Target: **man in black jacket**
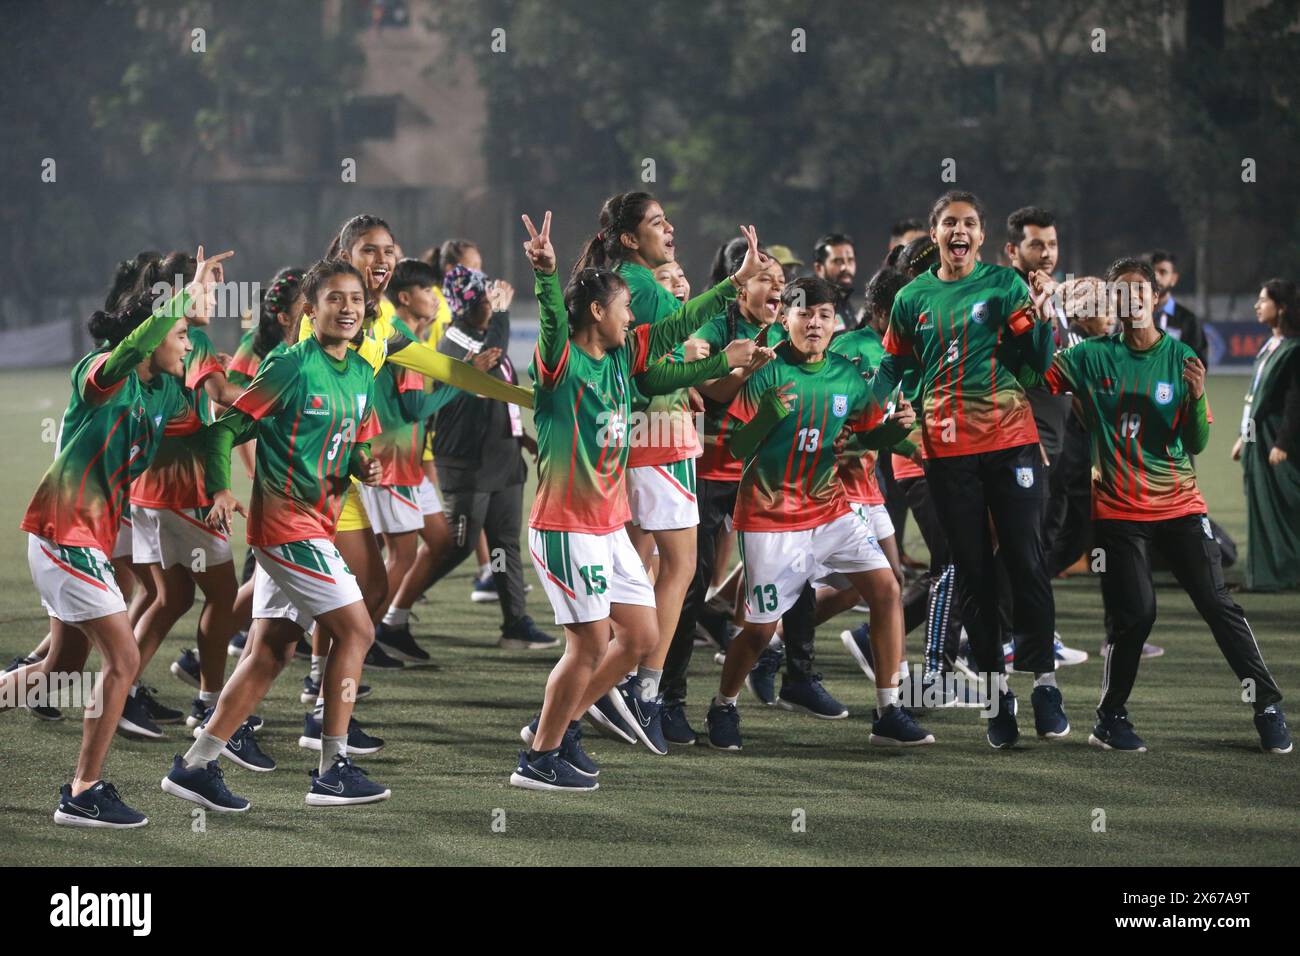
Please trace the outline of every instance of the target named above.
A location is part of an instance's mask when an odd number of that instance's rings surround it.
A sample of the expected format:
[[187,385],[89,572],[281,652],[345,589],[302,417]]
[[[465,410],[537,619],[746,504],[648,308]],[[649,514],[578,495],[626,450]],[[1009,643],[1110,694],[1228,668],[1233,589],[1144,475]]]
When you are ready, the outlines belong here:
[[1159,285],[1155,314],[1155,320],[1166,333],[1190,346],[1202,363],[1208,367],[1208,342],[1201,320],[1194,312],[1175,300],[1172,292],[1179,280],[1177,260],[1173,253],[1162,250],[1154,250],[1148,257],[1153,268]]

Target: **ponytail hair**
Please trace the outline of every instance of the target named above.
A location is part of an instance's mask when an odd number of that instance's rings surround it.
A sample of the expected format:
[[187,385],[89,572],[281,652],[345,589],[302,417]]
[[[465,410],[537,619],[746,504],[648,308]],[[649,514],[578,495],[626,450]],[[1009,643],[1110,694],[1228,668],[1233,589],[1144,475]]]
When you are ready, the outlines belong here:
[[[290,267],[282,270],[275,276],[261,298],[258,313],[258,326],[252,341],[253,352],[260,358],[264,358],[277,345],[284,341],[286,332],[279,318],[290,312],[294,303],[302,293],[303,269],[299,267]],[[290,335],[295,334],[297,330],[288,330]]]
[[147,264],[141,271],[133,293],[153,295],[153,289],[161,283],[169,288],[179,279],[179,284],[183,287],[193,280],[196,273],[197,262],[193,255],[180,251],[173,251],[162,257]]
[[626,233],[635,233],[650,205],[657,201],[651,194],[644,192],[628,192],[614,195],[606,200],[598,214],[599,230],[587,244],[571,272],[571,282],[583,271],[589,269],[613,269],[626,258],[626,249],[619,238]]
[[161,259],[161,254],[155,251],[143,251],[131,258],[122,260],[116,265],[112,282],[105,299],[104,311],[113,311],[124,305],[139,282],[141,273],[145,267]]
[[90,334],[97,342],[110,347],[115,347],[134,329],[153,315],[153,297],[147,290],[128,299],[123,306],[113,311],[99,310],[93,313],[88,320],[87,327]]
[[352,217],[344,223],[328,248],[324,259],[331,260],[348,255],[352,247],[361,236],[375,228],[382,228],[392,236],[392,231],[386,221],[374,215],[364,214]]
[[590,308],[593,303],[598,303],[603,308],[607,308],[616,296],[628,288],[625,280],[615,272],[599,268],[582,268],[575,271],[564,291],[564,301],[569,320],[571,333],[576,333],[589,322]]
[[467,239],[448,239],[441,246],[431,250],[431,258],[427,260],[441,277],[457,265],[463,264],[465,253],[470,250],[479,250],[478,246],[474,241]]

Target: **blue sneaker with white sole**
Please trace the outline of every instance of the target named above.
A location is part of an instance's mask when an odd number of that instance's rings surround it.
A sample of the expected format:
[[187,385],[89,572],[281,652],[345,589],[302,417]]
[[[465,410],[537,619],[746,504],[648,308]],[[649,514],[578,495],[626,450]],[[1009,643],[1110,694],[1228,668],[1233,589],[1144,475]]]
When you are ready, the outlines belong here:
[[1266,753],[1285,754],[1292,752],[1293,742],[1283,712],[1273,704],[1263,712],[1254,716],[1254,723],[1259,734],[1262,748]]
[[1055,685],[1034,686],[1031,696],[1031,703],[1033,708],[1037,735],[1043,739],[1058,739],[1067,736],[1070,731],[1070,726],[1064,710],[1061,692]]
[[[566,729],[560,749],[560,756],[583,775],[594,778],[599,775],[599,768],[586,752],[582,745],[581,721],[572,721]],[[539,716],[535,716],[531,722],[521,729],[520,736],[527,747],[532,748],[539,722]]]
[[186,649],[169,668],[171,674],[184,683],[196,689],[201,689],[201,670],[199,658],[196,649]]
[[228,656],[237,658],[242,656],[247,643],[247,631],[241,631],[236,632],[228,643],[227,648],[227,652]]
[[817,718],[830,720],[847,718],[849,713],[847,708],[828,693],[822,685],[820,675],[813,675],[809,680],[792,681],[787,678],[783,683],[777,699],[778,706],[789,711],[804,713]]
[[865,621],[853,629],[841,631],[840,640],[870,681],[875,681],[874,662],[870,641],[870,623]]
[[[349,753],[368,755],[376,753],[383,748],[385,741],[381,738],[372,736],[364,731],[354,717],[350,717],[346,745]],[[306,713],[304,721],[304,730],[298,741],[299,747],[319,752],[322,746],[322,723],[311,713]]]
[[192,769],[187,767],[182,756],[178,755],[174,757],[172,770],[161,780],[161,789],[169,794],[197,804],[215,812],[238,813],[246,811],[251,804],[248,800],[231,793],[225,783],[223,773],[218,762],[214,760],[206,764]]
[[780,671],[784,658],[783,649],[775,649],[770,646],[763,650],[746,679],[746,686],[759,701],[766,706],[774,706],[776,702],[775,678]]
[[999,693],[996,713],[987,719],[988,723],[986,731],[988,743],[995,749],[1008,749],[1014,746],[1019,738],[1017,718],[1018,701],[1013,692],[1009,690]]
[[54,821],[58,824],[86,828],[103,828],[124,829],[144,827],[148,822],[147,816],[126,805],[112,784],[102,780],[78,796],[73,797],[70,784],[64,784],[60,791],[60,799],[54,815]]
[[698,734],[690,725],[686,715],[684,701],[665,701],[661,715],[661,727],[666,741],[670,743],[687,746],[694,745],[698,739]]
[[391,791],[370,780],[366,771],[356,766],[348,756],[338,755],[326,774],[319,774],[315,768],[308,774],[313,782],[304,802],[311,806],[335,806],[373,803],[389,799]]
[[662,725],[663,697],[658,696],[648,701],[642,699],[637,681],[633,679],[618,688],[631,719],[631,724],[640,741],[656,755],[666,755],[668,751],[667,741],[664,736]]
[[934,736],[919,726],[906,708],[891,704],[882,711],[873,710],[873,721],[869,741],[873,745],[900,747],[907,747],[933,744],[935,740]]
[[710,746],[715,749],[734,752],[742,750],[742,739],[739,728],[740,716],[734,703],[721,704],[713,703],[706,714],[706,724]]
[[[320,698],[320,681],[314,680],[309,674],[303,678],[303,689],[300,693],[300,702],[307,704],[313,704]],[[372,695],[372,689],[369,685],[359,684],[353,701],[360,701]]]
[[1088,740],[1089,744],[1108,750],[1139,753],[1148,752],[1144,742],[1135,732],[1125,709],[1115,714],[1108,714],[1098,709],[1098,720]]
[[599,783],[591,776],[581,773],[555,750],[541,754],[529,761],[527,751],[520,751],[517,767],[508,779],[511,785],[526,789],[556,792],[586,793],[599,789]]
[[587,716],[598,727],[617,739],[634,746],[638,741],[638,736],[625,715],[627,707],[620,707],[616,700],[620,689],[616,687],[596,701],[587,711]]
[[260,749],[250,718],[244,722],[226,743],[222,751],[223,755],[245,769],[257,772],[269,772],[276,769],[276,761]]
[[376,642],[389,655],[408,664],[422,665],[430,663],[430,656],[414,639],[407,624],[399,626],[391,626],[380,622],[376,628]]

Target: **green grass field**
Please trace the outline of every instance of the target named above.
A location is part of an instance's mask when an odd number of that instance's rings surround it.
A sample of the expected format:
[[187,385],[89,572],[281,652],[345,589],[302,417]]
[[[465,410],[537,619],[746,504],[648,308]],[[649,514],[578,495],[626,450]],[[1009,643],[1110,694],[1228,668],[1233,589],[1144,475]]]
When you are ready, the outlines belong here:
[[[341,810],[307,809],[302,802],[315,755],[296,747],[304,708],[296,698],[306,663],[295,662],[264,702],[263,747],[281,763],[276,773],[254,774],[228,764],[227,783],[255,805],[239,818],[207,817],[205,832],[196,832],[190,806],[160,792],[159,780],[189,739],[182,724],[153,744],[116,738],[106,775],[152,821],[144,830],[110,833],[59,828],[51,822],[57,787],[71,777],[80,737],[80,722],[42,723],[21,710],[0,714],[0,864],[209,864],[988,864],[1231,865],[1294,864],[1300,852],[1298,757],[1263,756],[1234,679],[1184,594],[1164,579],[1154,640],[1168,649],[1165,657],[1144,663],[1130,711],[1152,750],[1146,755],[1106,754],[1085,744],[1100,681],[1101,602],[1096,581],[1080,577],[1056,584],[1058,627],[1068,644],[1088,650],[1093,658],[1060,674],[1074,729],[1068,740],[1046,746],[1031,738],[1012,752],[992,752],[973,711],[944,711],[923,717],[939,744],[903,754],[867,745],[872,689],[837,639],[857,615],[831,622],[819,631],[819,664],[829,689],[850,707],[850,719],[830,723],[766,708],[742,697],[745,752],[726,755],[701,746],[675,749],[666,759],[587,733],[588,748],[603,767],[598,793],[568,797],[519,791],[506,784],[519,746],[518,730],[538,705],[553,654],[496,649],[498,609],[468,602],[468,569],[435,588],[412,627],[442,667],[371,676],[376,694],[358,705],[359,720],[389,745],[361,764],[395,793],[381,805]],[[18,520],[53,450],[42,441],[42,419],[59,420],[68,392],[65,370],[0,374],[0,445],[8,450],[0,490],[5,505],[0,540],[0,658],[28,651],[47,629],[28,571]],[[1216,376],[1209,387],[1219,423],[1200,465],[1211,513],[1244,545],[1244,511],[1239,472],[1227,457],[1245,380]],[[1262,648],[1284,690],[1300,685],[1300,596],[1240,596]],[[196,614],[190,612],[148,670],[150,680],[172,706],[187,706],[192,692],[169,675],[167,665],[192,642]],[[691,715],[698,730],[719,672],[710,654],[698,653],[692,670]],[[547,626],[553,619],[539,587],[530,596],[531,614]],[[1029,677],[1011,677],[1027,704]]]

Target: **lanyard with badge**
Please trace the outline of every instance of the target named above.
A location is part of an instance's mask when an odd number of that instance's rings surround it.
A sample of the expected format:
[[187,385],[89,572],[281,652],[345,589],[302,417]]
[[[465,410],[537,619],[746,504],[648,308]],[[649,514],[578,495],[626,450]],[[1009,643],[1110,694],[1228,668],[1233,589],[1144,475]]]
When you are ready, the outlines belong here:
[[1257,356],[1255,374],[1249,392],[1246,394],[1241,423],[1241,434],[1244,439],[1248,433],[1248,422],[1250,421],[1253,402],[1264,373],[1274,353],[1281,342],[1281,338],[1271,335],[1261,348]]

